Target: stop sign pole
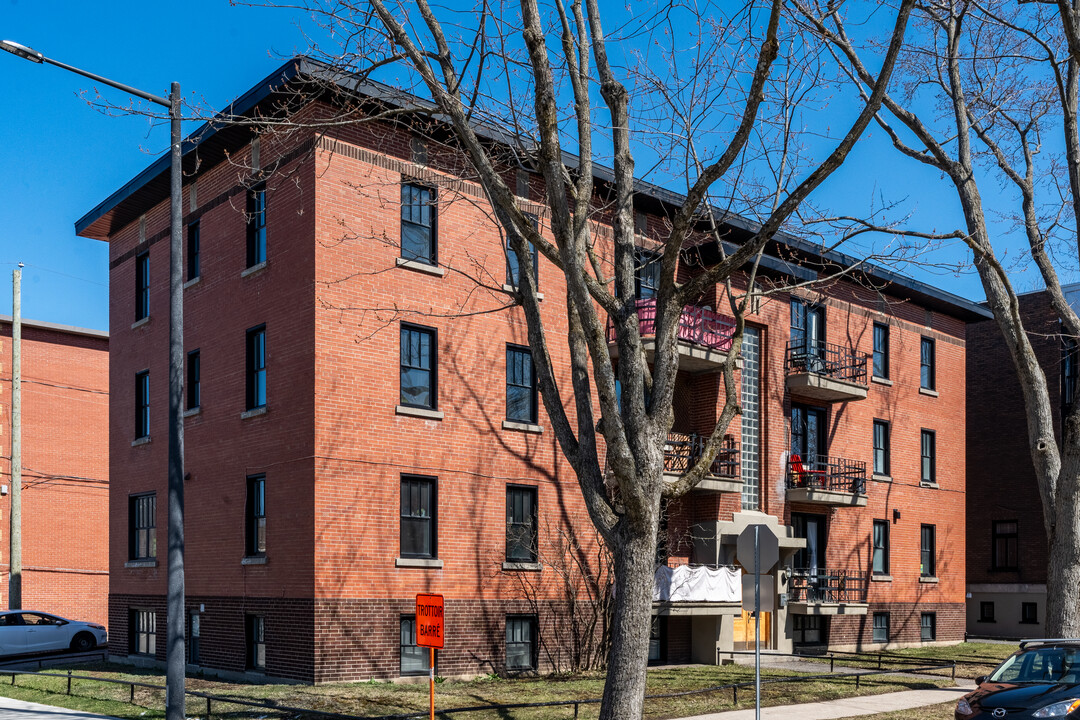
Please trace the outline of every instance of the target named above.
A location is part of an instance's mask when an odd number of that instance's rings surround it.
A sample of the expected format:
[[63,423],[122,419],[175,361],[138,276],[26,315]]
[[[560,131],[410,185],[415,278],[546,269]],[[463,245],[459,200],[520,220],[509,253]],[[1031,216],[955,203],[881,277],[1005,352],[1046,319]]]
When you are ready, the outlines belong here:
[[[769,572],[778,560],[778,539],[770,527],[759,524],[746,526],[737,540],[737,558],[746,570],[754,574],[754,599],[753,604],[755,616],[755,719],[760,720],[760,694],[761,690],[760,667],[761,580],[762,571]],[[769,604],[770,610],[772,606],[771,600]],[[770,581],[769,588],[773,587]]]

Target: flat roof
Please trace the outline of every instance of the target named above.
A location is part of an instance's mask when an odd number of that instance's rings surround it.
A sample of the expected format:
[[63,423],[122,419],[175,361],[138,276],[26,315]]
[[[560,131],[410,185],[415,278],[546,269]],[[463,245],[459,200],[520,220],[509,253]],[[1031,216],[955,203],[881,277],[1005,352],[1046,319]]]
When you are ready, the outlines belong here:
[[[109,337],[109,332],[38,320],[30,320],[23,318],[21,324],[25,327],[48,330],[66,334],[79,335],[83,336],[103,339],[107,340]],[[12,316],[0,314],[0,324],[13,324],[14,320]]]
[[[230,151],[247,143],[254,131],[252,127],[230,124],[228,118],[248,115],[275,96],[283,86],[309,78],[330,84],[337,89],[401,107],[412,105],[429,110],[436,109],[431,102],[390,86],[358,77],[309,58],[298,56],[288,60],[235,100],[213,120],[208,121],[193,132],[182,143],[184,174],[194,173],[200,165],[211,168]],[[111,234],[138,218],[143,212],[169,196],[169,155],[163,155],[75,222],[76,233],[80,236],[107,241]],[[802,253],[819,258],[826,264],[857,268],[858,272],[874,281],[888,284],[901,290],[900,294],[935,309],[969,320],[991,319],[992,314],[986,306],[885,268],[836,251],[826,251],[807,240],[779,231],[772,239]],[[685,196],[655,184],[637,180],[636,193],[666,205],[680,205]],[[818,273],[797,263],[767,256],[762,265],[805,281],[816,279]],[[533,142],[489,125],[476,124],[477,133],[498,143]],[[727,211],[717,211],[722,223],[753,234],[761,227],[753,221]],[[594,174],[600,181],[613,182],[614,176],[612,169],[593,163]],[[572,168],[578,165],[578,156],[563,152],[564,162]]]

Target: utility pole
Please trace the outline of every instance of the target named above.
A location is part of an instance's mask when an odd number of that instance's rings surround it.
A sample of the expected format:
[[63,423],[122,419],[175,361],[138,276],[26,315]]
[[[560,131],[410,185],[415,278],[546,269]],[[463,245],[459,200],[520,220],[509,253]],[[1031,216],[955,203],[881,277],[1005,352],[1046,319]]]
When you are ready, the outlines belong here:
[[21,303],[21,274],[23,265],[21,261],[13,272],[12,368],[11,431],[11,486],[9,572],[9,609],[21,609],[22,605],[21,501]]

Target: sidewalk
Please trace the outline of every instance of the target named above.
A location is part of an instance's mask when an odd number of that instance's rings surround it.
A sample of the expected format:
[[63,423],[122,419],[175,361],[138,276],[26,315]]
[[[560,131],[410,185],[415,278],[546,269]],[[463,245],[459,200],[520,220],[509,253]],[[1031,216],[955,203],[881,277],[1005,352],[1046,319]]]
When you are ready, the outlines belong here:
[[97,715],[80,711],[24,701],[0,696],[0,720],[115,720],[106,716]]
[[[768,720],[778,720],[796,717],[800,720],[832,720],[928,706],[957,700],[972,688],[954,687],[904,691],[874,695],[854,697],[821,702],[782,706],[765,707],[761,708],[761,718]],[[752,708],[697,716],[681,720],[755,720],[755,710]]]

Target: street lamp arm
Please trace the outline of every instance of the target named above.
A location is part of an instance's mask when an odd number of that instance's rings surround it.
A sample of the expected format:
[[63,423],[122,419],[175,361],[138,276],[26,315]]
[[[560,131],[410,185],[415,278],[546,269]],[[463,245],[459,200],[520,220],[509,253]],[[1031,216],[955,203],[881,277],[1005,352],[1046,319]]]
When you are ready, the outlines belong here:
[[36,63],[48,63],[83,76],[153,103],[171,108],[170,100],[132,87],[47,57],[41,53],[27,46],[8,40],[2,40],[0,44],[0,48],[18,56]]

